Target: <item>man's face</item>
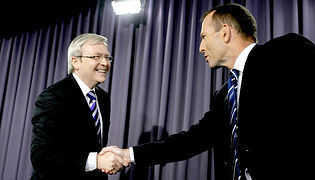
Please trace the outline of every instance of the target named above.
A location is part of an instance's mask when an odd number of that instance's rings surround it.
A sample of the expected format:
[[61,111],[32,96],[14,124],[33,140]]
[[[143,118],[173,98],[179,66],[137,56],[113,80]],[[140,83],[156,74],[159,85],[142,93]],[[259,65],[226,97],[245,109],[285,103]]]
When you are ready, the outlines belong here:
[[[108,62],[105,58],[101,58],[100,62],[95,60],[96,59],[82,57],[80,58],[75,58],[75,62],[73,62],[75,68],[75,72],[85,84],[87,84],[91,89],[98,84],[104,82],[106,78],[106,75],[110,68],[110,62]],[[81,48],[81,55],[84,56],[110,56],[108,49],[104,44],[105,43],[101,42],[96,44],[91,44],[85,43]]]
[[202,24],[202,27],[200,35],[202,39],[200,45],[200,50],[199,48],[200,53],[204,54],[205,60],[209,63],[209,67],[212,68],[218,67],[222,66],[222,60],[224,49],[222,42],[219,36],[220,36],[220,31],[216,32],[214,26],[212,22],[211,23],[212,19],[213,12],[212,12],[206,16]]

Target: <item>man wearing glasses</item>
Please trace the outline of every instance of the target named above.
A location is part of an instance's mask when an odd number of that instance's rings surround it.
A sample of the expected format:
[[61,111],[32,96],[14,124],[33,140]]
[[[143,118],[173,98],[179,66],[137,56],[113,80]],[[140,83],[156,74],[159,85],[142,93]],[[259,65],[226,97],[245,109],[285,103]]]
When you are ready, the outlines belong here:
[[39,96],[35,104],[35,109],[32,120],[33,130],[31,148],[31,160],[33,165],[34,171],[32,179],[107,179],[107,175],[98,169],[118,169],[122,167],[122,164],[129,165],[126,161],[112,153],[107,153],[103,156],[98,156],[97,152],[107,144],[110,121],[110,98],[107,92],[98,87],[97,85],[104,82],[111,65],[112,58],[109,53],[107,45],[107,39],[101,35],[87,33],[77,36],[71,43],[68,49],[68,76],[62,80],[52,85],[43,91]]

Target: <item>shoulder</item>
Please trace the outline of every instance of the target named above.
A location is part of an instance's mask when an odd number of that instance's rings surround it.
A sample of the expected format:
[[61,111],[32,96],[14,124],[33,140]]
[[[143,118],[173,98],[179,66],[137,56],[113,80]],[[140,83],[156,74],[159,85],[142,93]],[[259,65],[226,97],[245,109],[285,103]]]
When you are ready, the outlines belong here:
[[37,100],[37,101],[44,100],[56,101],[61,98],[65,96],[66,96],[67,92],[69,92],[71,88],[75,82],[72,79],[70,75],[68,75],[68,76],[61,80],[51,85],[44,90],[39,96]]
[[263,46],[267,48],[276,48],[281,49],[281,47],[286,50],[293,49],[298,50],[296,49],[301,49],[306,46],[313,47],[314,47],[314,44],[310,40],[303,36],[295,33],[290,33],[285,35],[284,35],[271,40],[265,43]]
[[310,40],[306,38],[301,35],[293,33],[288,34],[284,35],[271,40],[261,45],[256,45],[250,53],[247,59],[257,59],[252,63],[266,66],[267,63],[275,64],[279,63],[279,65],[283,65],[283,63],[287,64],[296,62],[297,59],[300,59],[314,57],[315,50],[315,46]]
[[310,40],[303,36],[299,34],[293,33],[288,33],[288,34],[275,38],[274,41],[284,41],[284,42],[288,41],[292,42],[290,41],[300,42],[298,41],[302,42],[306,42],[314,44],[310,41]]

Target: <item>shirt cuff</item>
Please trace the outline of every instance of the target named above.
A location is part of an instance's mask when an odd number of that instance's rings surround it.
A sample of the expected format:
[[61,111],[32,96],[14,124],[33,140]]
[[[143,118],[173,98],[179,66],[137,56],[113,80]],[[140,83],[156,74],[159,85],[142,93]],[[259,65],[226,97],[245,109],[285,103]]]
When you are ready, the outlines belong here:
[[132,147],[129,147],[129,151],[130,157],[131,162],[135,164],[134,152]]
[[97,152],[90,152],[88,157],[87,160],[85,168],[86,173],[88,171],[90,171],[95,170],[97,167]]

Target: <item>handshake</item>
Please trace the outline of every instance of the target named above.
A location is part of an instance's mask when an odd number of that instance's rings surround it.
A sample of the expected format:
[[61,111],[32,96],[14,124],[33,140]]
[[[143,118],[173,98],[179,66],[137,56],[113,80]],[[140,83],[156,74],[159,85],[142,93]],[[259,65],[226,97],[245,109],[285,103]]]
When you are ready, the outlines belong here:
[[129,166],[131,162],[129,151],[129,149],[121,149],[116,146],[110,146],[103,148],[99,154],[97,156],[97,168],[101,170],[101,171],[111,175],[115,174],[125,168]]

